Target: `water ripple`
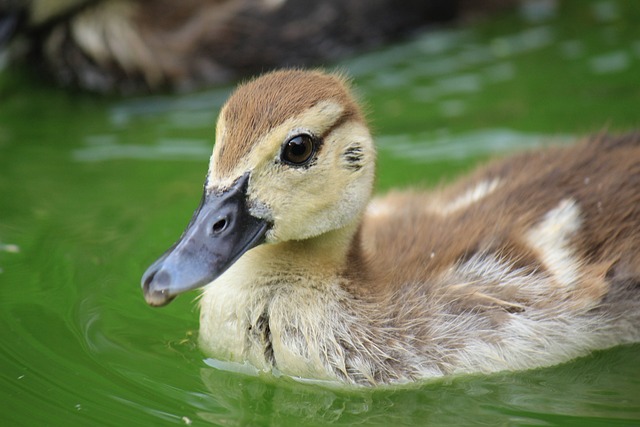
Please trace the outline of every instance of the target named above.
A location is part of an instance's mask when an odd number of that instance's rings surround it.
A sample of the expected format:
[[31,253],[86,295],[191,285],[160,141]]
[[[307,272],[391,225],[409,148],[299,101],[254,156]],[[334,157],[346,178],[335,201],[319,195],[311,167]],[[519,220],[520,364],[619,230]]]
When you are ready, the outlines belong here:
[[485,129],[458,135],[454,135],[431,132],[415,134],[405,134],[381,136],[376,139],[379,149],[392,156],[420,163],[426,163],[439,162],[445,160],[455,160],[466,159],[511,151],[538,147],[546,143],[552,142],[556,143],[568,141],[574,138],[569,135],[549,135],[518,132],[511,129]]
[[79,162],[94,162],[123,159],[166,160],[185,160],[202,161],[210,156],[212,148],[210,141],[205,139],[161,139],[156,145],[148,145],[128,144],[118,143],[108,138],[102,142],[97,144],[92,144],[72,151],[72,159]]

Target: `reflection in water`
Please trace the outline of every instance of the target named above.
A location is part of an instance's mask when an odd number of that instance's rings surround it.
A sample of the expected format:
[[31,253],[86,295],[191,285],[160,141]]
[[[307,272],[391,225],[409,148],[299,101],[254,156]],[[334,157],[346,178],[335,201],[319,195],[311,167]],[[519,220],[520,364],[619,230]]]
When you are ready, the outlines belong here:
[[126,100],[111,108],[110,115],[110,119],[113,124],[117,126],[124,126],[134,119],[141,117],[170,113],[179,113],[182,115],[189,115],[196,111],[207,111],[209,115],[213,111],[218,110],[224,103],[231,92],[231,88],[219,88],[181,96],[155,96]]
[[601,22],[605,23],[614,21],[620,18],[620,14],[618,6],[615,1],[607,0],[602,0],[592,4],[592,10],[595,17]]
[[495,50],[499,57],[518,54],[540,49],[549,45],[553,42],[555,38],[553,29],[549,26],[541,26],[521,31],[523,32],[496,38],[492,41],[491,45]]
[[551,143],[559,143],[576,140],[575,138],[567,135],[548,135],[530,134],[504,129],[485,129],[458,135],[452,135],[447,132],[429,132],[412,135],[393,135],[381,136],[376,139],[378,148],[389,155],[419,163],[431,163],[449,160],[456,160],[472,158],[517,150],[530,149]]
[[521,2],[520,8],[521,14],[524,20],[531,23],[543,22],[555,18],[558,12],[558,0],[530,0]]
[[621,50],[609,53],[594,57],[590,59],[589,64],[592,71],[597,74],[603,74],[620,72],[626,69],[630,66],[630,57],[626,51],[619,51]]
[[18,245],[12,244],[7,244],[0,242],[0,251],[2,251],[10,253],[19,253],[20,249]]
[[303,425],[415,425],[418,419],[420,425],[439,426],[464,425],[487,425],[538,424],[543,420],[550,422],[579,417],[593,417],[610,416],[612,408],[618,408],[620,419],[637,419],[640,415],[640,396],[630,396],[624,388],[640,382],[628,361],[640,362],[637,345],[596,354],[563,366],[514,374],[509,373],[486,376],[465,376],[434,381],[418,386],[370,390],[362,389],[329,388],[316,385],[301,384],[288,378],[276,378],[267,374],[260,377],[248,377],[211,368],[201,368],[201,377],[211,395],[215,397],[215,406],[198,413],[199,417],[217,425],[281,425],[296,420]]
[[192,160],[201,162],[211,154],[211,141],[203,139],[199,140],[164,139],[153,145],[122,144],[110,141],[105,141],[101,143],[89,145],[85,147],[74,150],[72,154],[74,160],[82,162],[89,162],[104,161],[118,159],[137,159],[160,160]]
[[567,59],[577,59],[581,57],[585,54],[585,44],[578,40],[569,40],[560,44],[560,48],[563,55]]

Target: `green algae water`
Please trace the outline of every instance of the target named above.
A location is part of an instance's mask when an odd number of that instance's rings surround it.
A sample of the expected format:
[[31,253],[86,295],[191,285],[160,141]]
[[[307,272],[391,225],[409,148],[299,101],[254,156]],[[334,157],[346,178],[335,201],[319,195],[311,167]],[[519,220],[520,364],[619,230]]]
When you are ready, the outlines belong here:
[[[15,68],[0,72],[0,424],[8,426],[94,426],[162,425],[287,426],[346,425],[640,426],[640,345],[614,348],[556,367],[525,372],[443,378],[408,387],[367,390],[333,389],[269,375],[253,376],[216,369],[197,348],[198,315],[194,301],[196,293],[184,295],[167,307],[155,310],[144,303],[139,284],[142,273],[182,232],[198,202],[213,141],[215,118],[231,87],[178,96],[154,96],[132,99],[105,99],[46,87]],[[596,131],[623,132],[640,126],[640,3],[620,0],[572,1],[531,2],[533,6],[474,25],[435,30],[415,35],[411,40],[344,61],[336,67],[350,74],[369,115],[379,149],[378,191],[396,186],[431,186],[459,175],[487,157],[567,141]]]

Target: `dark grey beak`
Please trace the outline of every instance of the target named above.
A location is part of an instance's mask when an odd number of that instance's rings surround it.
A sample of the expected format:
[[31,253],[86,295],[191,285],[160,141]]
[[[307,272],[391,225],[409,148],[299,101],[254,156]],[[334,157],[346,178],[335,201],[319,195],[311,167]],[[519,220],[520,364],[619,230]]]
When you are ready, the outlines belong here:
[[251,216],[246,202],[249,173],[246,173],[230,188],[219,194],[204,194],[201,203],[180,239],[145,272],[142,278],[142,286],[146,302],[153,306],[161,306],[169,303],[178,294],[204,286],[218,277],[247,251],[263,242],[268,226],[267,221]]

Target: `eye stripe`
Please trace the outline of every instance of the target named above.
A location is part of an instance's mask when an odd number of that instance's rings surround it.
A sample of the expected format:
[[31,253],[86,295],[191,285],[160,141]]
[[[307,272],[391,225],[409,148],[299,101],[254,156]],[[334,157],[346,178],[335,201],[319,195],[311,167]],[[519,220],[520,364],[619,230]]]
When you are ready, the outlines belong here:
[[348,113],[350,112],[346,112],[343,114],[335,120],[333,124],[326,129],[320,136],[321,141],[322,140],[326,139],[326,137],[338,128],[347,122],[352,118],[353,118],[353,114]]

